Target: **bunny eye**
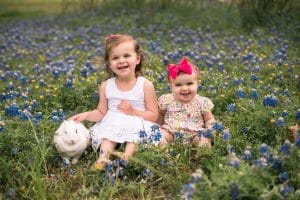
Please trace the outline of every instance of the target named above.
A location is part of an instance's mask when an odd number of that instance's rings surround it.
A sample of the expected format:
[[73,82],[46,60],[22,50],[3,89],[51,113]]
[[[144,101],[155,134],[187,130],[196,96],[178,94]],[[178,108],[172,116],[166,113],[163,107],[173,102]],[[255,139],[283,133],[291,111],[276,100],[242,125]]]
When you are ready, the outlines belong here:
[[67,131],[63,132],[66,134],[67,134]]
[[76,128],[76,132],[75,130],[76,134],[78,133]]

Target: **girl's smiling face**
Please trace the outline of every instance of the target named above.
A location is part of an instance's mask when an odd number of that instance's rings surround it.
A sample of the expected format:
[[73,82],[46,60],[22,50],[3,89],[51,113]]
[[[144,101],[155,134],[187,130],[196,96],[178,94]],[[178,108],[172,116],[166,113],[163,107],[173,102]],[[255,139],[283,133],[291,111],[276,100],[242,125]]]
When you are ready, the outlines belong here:
[[114,73],[118,76],[127,77],[131,77],[133,74],[135,77],[135,72],[136,64],[137,66],[140,62],[140,57],[135,50],[134,42],[130,41],[126,41],[121,43],[117,46],[111,49],[110,53],[109,54],[109,66]]
[[197,93],[198,85],[199,83],[197,73],[194,72],[191,74],[180,73],[176,78],[177,79],[170,79],[170,84],[172,92],[174,95],[175,100],[176,100],[181,103],[191,103],[196,95]]

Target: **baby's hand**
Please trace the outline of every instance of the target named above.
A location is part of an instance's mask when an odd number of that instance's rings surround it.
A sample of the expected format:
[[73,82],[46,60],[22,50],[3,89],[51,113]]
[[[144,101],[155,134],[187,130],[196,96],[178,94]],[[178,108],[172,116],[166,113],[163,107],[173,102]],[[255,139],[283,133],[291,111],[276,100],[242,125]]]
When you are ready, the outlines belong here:
[[135,112],[133,106],[128,102],[130,101],[125,100],[121,100],[120,104],[117,106],[118,110],[119,110],[124,113],[130,115],[135,115]]
[[200,141],[199,142],[199,146],[206,146],[211,147],[211,140],[209,138],[201,137]]

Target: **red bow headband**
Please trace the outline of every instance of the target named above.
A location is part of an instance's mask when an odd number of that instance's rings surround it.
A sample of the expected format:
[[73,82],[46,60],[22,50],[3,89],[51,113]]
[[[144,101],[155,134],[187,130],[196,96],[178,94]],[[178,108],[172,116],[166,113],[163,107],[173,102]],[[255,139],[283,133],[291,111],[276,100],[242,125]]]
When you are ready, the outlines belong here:
[[179,65],[175,64],[168,64],[167,66],[169,73],[169,78],[171,77],[172,79],[176,79],[176,78],[180,72],[182,72],[188,74],[192,74],[193,70],[191,65],[190,65],[185,57],[183,57],[180,62]]

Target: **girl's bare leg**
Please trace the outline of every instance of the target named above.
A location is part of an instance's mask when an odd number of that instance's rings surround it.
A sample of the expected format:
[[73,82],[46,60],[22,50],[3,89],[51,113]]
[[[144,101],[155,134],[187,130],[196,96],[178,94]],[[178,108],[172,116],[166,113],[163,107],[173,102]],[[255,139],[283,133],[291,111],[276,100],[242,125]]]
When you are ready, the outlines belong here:
[[127,161],[134,153],[136,148],[134,143],[132,142],[127,142],[126,145],[124,154],[124,158],[123,159]]
[[113,151],[117,143],[110,141],[106,139],[103,139],[103,140],[100,147],[99,157],[97,161],[98,162],[99,162],[103,161],[108,160],[109,156]]

